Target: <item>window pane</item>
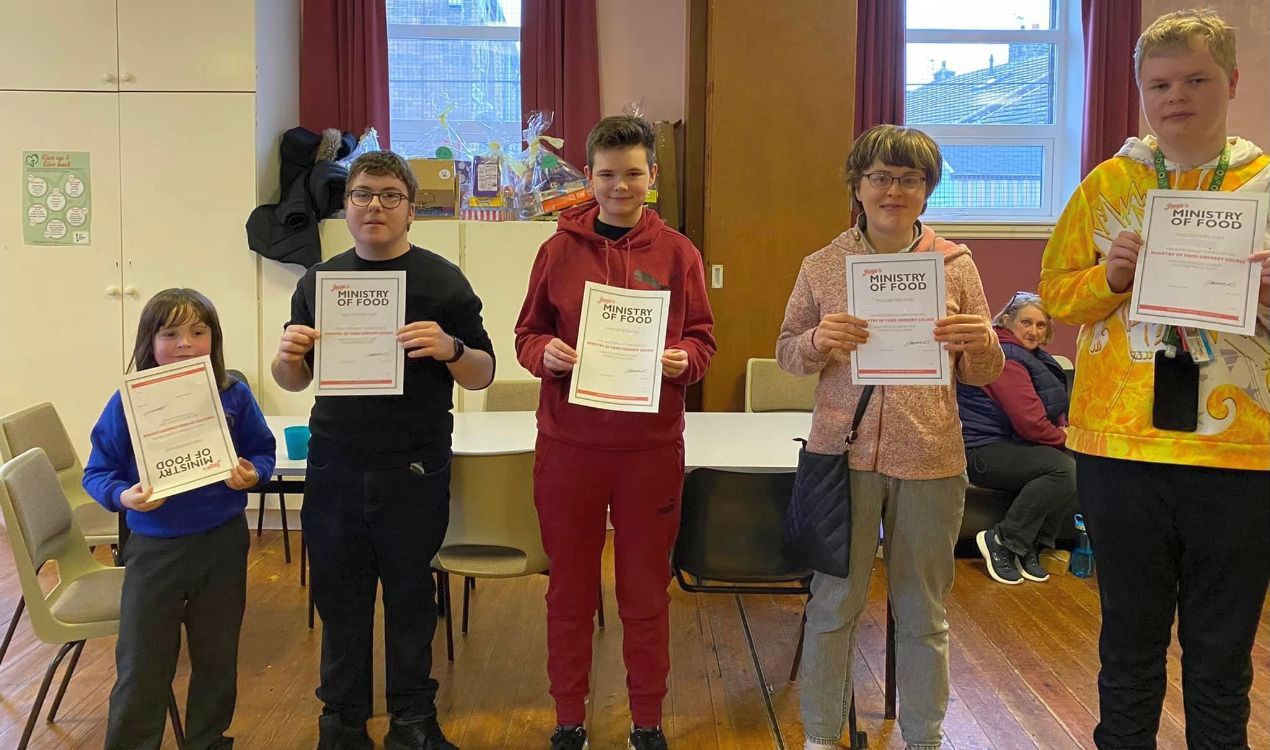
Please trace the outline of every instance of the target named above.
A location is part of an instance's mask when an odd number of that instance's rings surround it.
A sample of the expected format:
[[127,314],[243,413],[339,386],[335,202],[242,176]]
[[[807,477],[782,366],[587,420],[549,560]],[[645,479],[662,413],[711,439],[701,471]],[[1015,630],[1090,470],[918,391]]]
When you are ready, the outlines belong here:
[[973,208],[978,209],[1036,209],[1042,207],[1042,186],[1044,178],[1045,148],[1041,146],[940,145],[945,165],[941,181],[930,198],[929,205],[931,209]]
[[908,124],[973,124],[996,125],[1021,124],[1055,124],[1054,44],[1022,44],[913,43],[907,45],[905,119]]
[[[389,90],[393,149],[408,156],[432,156],[443,137],[438,117],[448,111],[447,122],[468,145],[476,146],[495,140],[510,148],[519,148],[521,136],[520,67],[520,46],[518,41],[408,36],[389,37]],[[520,21],[520,0],[388,0],[390,31],[392,24],[424,26],[518,26]]]
[[520,26],[521,0],[387,0],[387,24],[408,24],[470,26]]
[[972,11],[968,9],[966,4],[941,0],[906,0],[906,24],[909,29],[1007,30],[1030,29],[1050,30],[1054,28],[1055,13],[1054,0],[976,0]]

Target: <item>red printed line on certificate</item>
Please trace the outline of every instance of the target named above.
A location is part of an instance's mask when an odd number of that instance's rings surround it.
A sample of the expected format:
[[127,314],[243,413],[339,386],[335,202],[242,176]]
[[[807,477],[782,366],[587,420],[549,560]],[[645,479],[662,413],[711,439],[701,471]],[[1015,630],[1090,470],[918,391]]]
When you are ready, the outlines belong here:
[[322,386],[335,385],[391,385],[394,381],[390,379],[374,380],[324,380],[319,381]]
[[651,401],[650,397],[644,396],[629,396],[623,395],[611,394],[581,389],[577,389],[578,394],[623,401],[650,403]]
[[861,369],[857,372],[862,375],[876,375],[899,374],[909,375],[913,374],[930,375],[938,374],[938,370],[934,369]]
[[200,365],[196,367],[171,373],[164,376],[146,380],[141,380],[130,383],[130,387],[135,390],[146,386],[156,384],[191,375],[198,374],[204,371],[203,365]]
[[1218,313],[1187,308],[1169,306],[1146,304],[1139,304],[1139,309],[1152,311],[1189,314],[1194,315],[1221,320],[1238,321],[1241,319],[1236,315]]

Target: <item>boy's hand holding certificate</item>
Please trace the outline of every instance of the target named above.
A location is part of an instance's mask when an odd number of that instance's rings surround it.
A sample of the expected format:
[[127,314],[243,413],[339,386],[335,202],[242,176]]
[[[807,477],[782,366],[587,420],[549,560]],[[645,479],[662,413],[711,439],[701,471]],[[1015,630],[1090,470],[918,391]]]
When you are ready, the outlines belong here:
[[220,399],[220,392],[209,357],[204,356],[126,375],[120,393],[142,488],[153,488],[148,497],[149,502],[218,482],[233,476],[237,458]]
[[1129,313],[1130,320],[1207,329],[1249,336],[1254,331],[1262,267],[1249,261],[1249,257],[1263,249],[1268,201],[1267,195],[1250,193],[1153,190],[1147,193],[1143,246],[1138,255]]

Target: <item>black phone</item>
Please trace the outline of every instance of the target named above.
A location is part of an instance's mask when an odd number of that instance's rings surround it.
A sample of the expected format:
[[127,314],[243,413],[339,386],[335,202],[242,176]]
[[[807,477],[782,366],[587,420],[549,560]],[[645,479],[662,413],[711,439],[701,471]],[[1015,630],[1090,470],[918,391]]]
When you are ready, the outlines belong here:
[[1199,367],[1189,352],[1177,351],[1173,357],[1162,350],[1155,353],[1155,372],[1152,417],[1153,426],[1160,429],[1193,433],[1198,428],[1199,394]]

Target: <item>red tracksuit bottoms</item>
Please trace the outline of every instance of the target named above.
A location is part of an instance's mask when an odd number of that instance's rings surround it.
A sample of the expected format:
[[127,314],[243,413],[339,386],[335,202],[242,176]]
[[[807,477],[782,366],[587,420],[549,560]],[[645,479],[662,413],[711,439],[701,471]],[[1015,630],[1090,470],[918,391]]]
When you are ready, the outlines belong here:
[[580,447],[539,434],[534,472],[535,500],[544,544],[551,566],[546,598],[548,621],[548,672],[559,725],[580,725],[585,723],[594,622],[601,571],[601,558],[606,536],[606,510],[614,526],[616,593],[623,630],[623,651],[632,718],[634,725],[644,727],[659,725],[669,669],[669,608],[670,554],[678,531],[684,468],[683,440],[654,449],[621,451]]

